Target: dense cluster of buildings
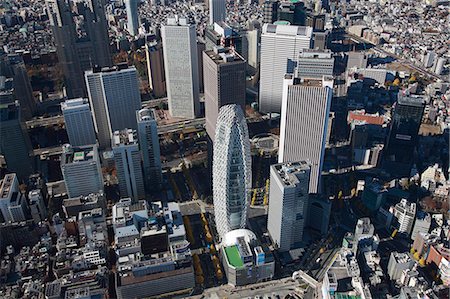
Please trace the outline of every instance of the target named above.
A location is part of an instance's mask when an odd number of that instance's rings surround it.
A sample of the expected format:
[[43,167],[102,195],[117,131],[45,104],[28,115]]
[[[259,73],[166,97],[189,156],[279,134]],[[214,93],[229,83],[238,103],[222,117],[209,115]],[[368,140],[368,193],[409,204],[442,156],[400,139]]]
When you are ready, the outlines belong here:
[[[13,0],[0,4],[0,191],[0,296],[15,298],[137,298],[200,295],[205,288],[215,286],[247,298],[247,284],[281,286],[283,277],[293,272],[292,281],[299,283],[293,294],[333,299],[342,298],[442,298],[450,285],[450,187],[447,134],[450,128],[450,84],[444,81],[448,68],[448,25],[440,19],[449,1],[429,1],[413,7],[411,2],[370,2],[327,3],[319,1],[155,1],[47,0],[42,3]],[[59,117],[62,134],[54,156],[28,131],[41,116],[26,66],[32,62],[26,57],[55,52],[63,83]],[[173,200],[181,185],[194,186],[183,147],[202,148],[200,143],[208,149],[200,170],[211,194],[189,194],[194,199],[201,198],[204,202],[180,203]],[[276,158],[251,146],[250,137],[268,134],[279,135]],[[417,66],[394,70],[384,51],[392,52],[400,65],[407,59]],[[161,158],[170,139],[178,155],[166,165]],[[55,167],[57,180],[46,181],[42,160]],[[144,71],[141,64],[117,63],[117,57],[123,54],[133,60],[145,56]],[[194,128],[200,142],[185,143],[185,127]],[[355,39],[372,43],[375,49],[356,52]],[[142,103],[142,81],[148,81],[152,100]],[[165,130],[162,134],[158,116],[163,114]],[[255,206],[261,192],[264,208]],[[183,173],[184,181],[175,181],[177,171]],[[266,187],[255,186],[263,178]]]
[[389,52],[411,61],[416,65],[428,70],[439,76],[448,76],[448,66],[445,72],[445,67],[449,62],[449,49],[446,42],[450,37],[448,26],[448,2],[439,1],[422,1],[415,3],[408,1],[397,2],[385,1],[376,2],[368,1],[361,2],[357,1],[351,1],[343,7],[339,17],[341,23],[349,27],[349,32],[374,44],[382,44],[383,49]]

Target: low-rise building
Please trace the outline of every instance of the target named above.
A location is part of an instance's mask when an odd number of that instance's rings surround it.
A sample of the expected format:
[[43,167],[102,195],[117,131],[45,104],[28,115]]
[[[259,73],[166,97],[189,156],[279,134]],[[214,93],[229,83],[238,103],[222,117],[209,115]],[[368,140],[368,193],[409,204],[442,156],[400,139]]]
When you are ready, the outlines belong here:
[[221,256],[226,276],[230,285],[235,286],[240,286],[270,280],[274,277],[275,264],[273,256],[267,247],[262,246],[258,241],[255,234],[249,230],[245,229],[238,229],[229,232],[223,236],[221,247]]

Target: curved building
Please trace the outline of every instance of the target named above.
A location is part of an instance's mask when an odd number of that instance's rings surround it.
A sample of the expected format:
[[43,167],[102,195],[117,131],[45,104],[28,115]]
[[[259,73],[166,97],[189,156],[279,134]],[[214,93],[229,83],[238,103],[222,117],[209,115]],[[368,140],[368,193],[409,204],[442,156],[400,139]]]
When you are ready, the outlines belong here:
[[216,127],[213,155],[213,192],[216,226],[221,237],[231,230],[245,227],[247,216],[248,198],[251,187],[251,166],[250,145],[247,125],[242,108],[238,105],[233,104],[223,106],[219,112]]

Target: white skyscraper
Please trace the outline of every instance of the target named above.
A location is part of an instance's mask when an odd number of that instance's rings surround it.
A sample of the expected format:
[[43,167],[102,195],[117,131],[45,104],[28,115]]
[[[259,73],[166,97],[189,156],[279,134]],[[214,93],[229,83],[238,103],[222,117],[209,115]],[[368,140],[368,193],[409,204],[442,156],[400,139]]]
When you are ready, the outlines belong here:
[[96,193],[103,191],[103,179],[98,152],[97,145],[78,147],[73,147],[69,144],[63,145],[63,152],[61,156],[61,169],[69,198]]
[[283,84],[283,95],[280,130],[280,141],[278,162],[283,163],[308,160],[311,164],[311,169],[309,193],[318,193],[320,188],[320,180],[323,164],[332,93],[333,82],[332,78],[314,79],[304,79],[296,78],[291,74],[287,74]]
[[313,27],[283,25],[264,24],[262,29],[261,40],[260,82],[259,99],[260,107],[260,111],[267,113],[272,112],[279,113],[281,110],[282,92],[283,78],[286,73],[293,73],[295,67],[297,62],[299,51],[303,49],[307,49],[311,48]]
[[164,62],[166,82],[168,99],[169,111],[173,117],[187,118],[192,119],[199,115],[200,106],[199,99],[199,76],[197,46],[195,25],[189,24],[187,20],[183,18],[168,18],[167,25],[161,27],[164,53]]
[[64,117],[66,130],[68,135],[69,141],[72,146],[78,146],[91,145],[96,143],[96,139],[92,115],[87,99],[78,98],[76,99],[67,100],[61,104],[61,108]]
[[394,215],[396,218],[398,222],[399,227],[398,228],[398,232],[407,234],[408,236],[411,232],[413,227],[414,220],[416,215],[416,204],[414,203],[408,202],[407,199],[402,199],[399,203],[395,205],[394,211]]
[[268,231],[273,241],[281,251],[287,251],[294,248],[298,244],[302,242],[308,207],[308,196],[310,173],[310,166],[308,162],[303,161],[299,162],[285,163],[272,165],[270,169],[270,190],[268,220]]
[[134,36],[138,34],[139,19],[138,12],[138,0],[124,0],[125,3],[127,15],[127,28],[130,35]]
[[126,129],[121,131],[115,131],[112,137],[112,149],[114,153],[114,157],[119,185],[120,195],[122,198],[129,197],[136,201],[145,198],[144,180],[142,171],[141,160],[141,156],[137,139],[137,135],[136,130]]
[[215,209],[215,219],[218,232],[222,238],[228,232],[232,230],[245,227],[247,218],[247,209],[249,201],[249,194],[252,182],[251,177],[251,166],[250,145],[247,124],[242,109],[237,104],[223,106],[220,110],[217,121],[213,155],[213,197]]
[[93,110],[94,121],[100,148],[108,148],[112,145],[110,141],[113,132],[117,130],[122,130],[126,128],[136,129],[137,127],[135,112],[141,108],[141,103],[137,70],[133,67],[129,67],[125,65],[121,65],[109,68],[96,69],[85,72],[85,76],[88,92],[91,109]]
[[136,112],[138,127],[138,132],[139,146],[142,153],[143,162],[144,180],[147,187],[153,190],[158,188],[162,182],[162,178],[159,140],[157,128],[157,123],[155,117],[155,110],[151,109],[142,109]]
[[216,22],[225,21],[226,15],[226,0],[209,0],[209,8],[210,22],[208,22],[212,25]]

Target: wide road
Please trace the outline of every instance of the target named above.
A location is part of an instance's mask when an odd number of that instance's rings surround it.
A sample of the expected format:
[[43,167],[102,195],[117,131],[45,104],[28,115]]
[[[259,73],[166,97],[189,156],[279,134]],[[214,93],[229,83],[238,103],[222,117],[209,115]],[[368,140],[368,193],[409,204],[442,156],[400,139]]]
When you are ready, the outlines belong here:
[[[186,121],[182,121],[175,123],[166,125],[162,125],[158,127],[158,131],[159,135],[160,135],[172,132],[177,132],[186,129],[190,129],[203,130],[203,126],[205,122],[204,118],[197,119]],[[54,146],[50,147],[35,149],[33,151],[33,156],[45,155],[49,156],[53,155],[62,154],[62,146]],[[55,116],[51,119],[55,120]],[[64,122],[64,119],[61,120]]]

